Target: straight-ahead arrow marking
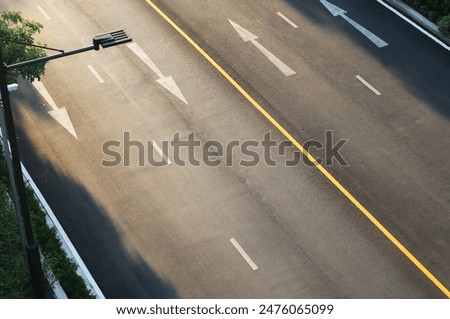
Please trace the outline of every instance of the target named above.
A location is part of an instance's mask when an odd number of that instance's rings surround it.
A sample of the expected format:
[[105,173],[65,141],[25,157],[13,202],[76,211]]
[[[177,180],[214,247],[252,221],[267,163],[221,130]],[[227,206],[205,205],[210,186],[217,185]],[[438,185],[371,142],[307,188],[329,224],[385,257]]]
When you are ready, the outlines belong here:
[[332,15],[336,17],[337,16],[343,15],[347,13],[348,12],[335,5],[331,3],[326,0],[320,0],[321,3],[329,10]]
[[314,164],[315,168],[329,181],[331,185],[344,195],[367,220],[375,226],[380,233],[390,242],[429,280],[447,297],[450,298],[450,292],[448,288],[423,265],[395,236],[369,211],[328,171],[328,169],[321,165],[302,144],[298,141],[261,105],[212,57],[191,37],[175,22],[162,10],[150,0],[146,0],[149,6],[162,18],[193,47],[214,68],[250,103],[253,107],[285,137],[292,142],[295,147]]
[[258,37],[252,33],[236,23],[229,19],[228,20],[245,43],[246,42],[250,42],[254,45],[286,76],[289,76],[297,73],[288,66],[272,53],[259,43],[256,41]]
[[177,97],[186,104],[188,103],[172,76],[164,76],[163,74],[155,64],[150,58],[143,50],[138,44],[133,42],[127,45],[130,50],[134,53],[159,77],[156,81],[162,86]]
[[50,95],[48,91],[42,82],[38,81],[33,81],[33,85],[41,95],[46,101],[48,105],[53,109],[51,110],[57,110],[58,108],[56,104]]
[[33,81],[32,84],[46,101],[48,105],[53,109],[48,112],[51,116],[67,130],[73,136],[78,139],[77,134],[71,121],[66,108],[64,107],[58,108],[56,104],[50,95],[43,83],[39,81]]
[[389,44],[371,32],[361,25],[356,22],[345,15],[341,15],[342,19],[343,18],[359,31],[363,34],[372,42],[378,47],[381,48],[387,46]]
[[353,20],[347,16],[346,15],[347,11],[333,4],[326,0],[320,0],[320,1],[328,10],[333,16],[340,16],[344,19],[355,28],[364,35],[372,42],[378,47],[380,48],[384,47],[388,45],[389,44],[368,30],[364,27]]
[[152,70],[159,78],[163,78],[164,76],[163,74],[150,58],[137,43],[134,42],[127,45],[130,50],[134,53]]

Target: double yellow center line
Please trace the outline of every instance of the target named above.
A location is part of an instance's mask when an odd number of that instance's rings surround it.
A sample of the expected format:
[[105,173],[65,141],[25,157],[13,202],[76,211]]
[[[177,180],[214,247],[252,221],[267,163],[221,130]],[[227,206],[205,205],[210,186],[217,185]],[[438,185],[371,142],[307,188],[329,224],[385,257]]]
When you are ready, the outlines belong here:
[[157,6],[150,0],[145,0],[149,5],[186,40],[219,72],[274,126],[305,156],[311,161],[314,165],[340,192],[358,208],[360,212],[370,220],[400,251],[437,287],[450,299],[450,291],[401,243],[396,238],[340,183],[306,150],[304,149],[302,145],[249,94],[208,54],[185,32]]

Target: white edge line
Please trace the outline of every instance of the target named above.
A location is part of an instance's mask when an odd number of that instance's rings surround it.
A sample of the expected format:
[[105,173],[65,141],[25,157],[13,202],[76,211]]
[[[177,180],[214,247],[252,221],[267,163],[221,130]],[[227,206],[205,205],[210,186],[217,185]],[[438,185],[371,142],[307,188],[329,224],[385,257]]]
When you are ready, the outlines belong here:
[[169,166],[172,163],[168,157],[164,154],[162,150],[157,143],[153,140],[151,140],[153,146],[160,155],[167,163]]
[[62,241],[65,245],[62,245],[63,249],[67,252],[67,248],[70,253],[76,261],[80,271],[82,272],[82,276],[88,281],[96,295],[97,295],[98,299],[106,299],[92,276],[70,240],[50,207],[40,191],[29,174],[24,165],[21,163],[22,168],[24,177],[27,182],[32,188],[52,223],[57,230],[58,235],[61,237]]
[[354,76],[360,81],[368,88],[378,96],[379,96],[382,94],[376,89],[369,83],[363,78],[359,75]]
[[104,80],[103,79],[99,74],[92,66],[93,65],[87,65],[88,68],[91,72],[96,78],[100,83],[104,83]]
[[38,10],[42,13],[47,20],[51,20],[51,18],[47,13],[41,6],[37,6]]
[[[52,270],[50,267],[46,267],[45,272],[45,274],[49,283],[52,288],[53,293],[56,299],[68,299],[68,298],[64,290],[57,279]],[[2,128],[0,128],[0,143],[3,147],[4,155],[7,156],[11,156],[11,155],[7,153],[10,153],[10,146],[9,141],[5,140],[4,142],[3,137]],[[45,264],[45,258],[41,251],[40,250],[41,253],[40,258],[42,263]],[[46,215],[46,222],[48,226],[48,216],[49,215]],[[12,199],[9,195],[8,197],[12,202]],[[5,147],[5,144],[7,144],[7,147]],[[23,165],[21,162],[21,166],[23,167]],[[2,127],[4,126],[2,122]]]
[[[57,234],[61,240],[61,247],[68,255],[72,255],[75,260],[78,267],[77,273],[79,273],[87,285],[88,283],[92,289],[91,291],[96,295],[97,299],[105,299],[105,297],[92,276],[70,240],[64,230],[60,223],[37,186],[34,182],[31,176],[26,169],[22,162],[20,164],[22,169],[23,177],[33,190],[40,203],[46,212],[46,221],[50,220],[52,225],[57,229]],[[3,135],[0,128],[0,136],[3,140]]]
[[292,26],[294,28],[298,28],[298,26],[288,18],[282,13],[281,12],[277,12],[278,17],[279,16]]
[[378,4],[379,3],[398,16],[411,25],[433,40],[447,50],[450,51],[450,47],[433,35],[414,22],[413,21],[402,14],[394,8],[390,6],[381,0],[377,0]]
[[231,238],[230,241],[233,245],[238,251],[241,255],[254,271],[255,271],[259,268],[258,267],[253,261],[239,244],[234,238]]

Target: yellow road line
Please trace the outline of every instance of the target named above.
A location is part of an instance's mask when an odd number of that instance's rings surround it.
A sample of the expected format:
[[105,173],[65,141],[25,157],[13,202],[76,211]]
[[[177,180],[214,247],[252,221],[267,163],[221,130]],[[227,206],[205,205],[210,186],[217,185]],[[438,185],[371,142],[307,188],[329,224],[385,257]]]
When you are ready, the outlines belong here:
[[310,160],[319,171],[349,200],[402,252],[427,278],[450,299],[450,292],[428,269],[383,226],[357,199],[340,183],[308,152],[302,146],[281,124],[277,121],[257,102],[207,53],[187,34],[171,19],[157,6],[150,0],[145,1],[168,23],[182,36],[209,62],[254,106],[257,110],[285,136],[288,140],[292,142],[299,151]]

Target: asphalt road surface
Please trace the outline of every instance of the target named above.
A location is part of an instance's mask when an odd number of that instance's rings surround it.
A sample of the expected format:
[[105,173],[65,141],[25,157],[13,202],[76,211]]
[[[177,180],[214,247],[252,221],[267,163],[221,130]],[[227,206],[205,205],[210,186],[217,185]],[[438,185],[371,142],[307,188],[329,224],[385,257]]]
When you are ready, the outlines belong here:
[[[439,298],[450,297],[450,165],[450,88],[450,53],[375,1],[281,1],[155,0],[0,1],[0,10],[18,10],[45,26],[38,39],[52,47],[68,50],[91,45],[93,35],[122,28],[134,39],[133,44],[77,55],[49,62],[42,82],[54,103],[42,96],[43,88],[19,80],[20,89],[11,95],[23,161],[107,298]],[[172,148],[164,151],[164,141],[173,141],[178,134],[184,141],[193,133],[200,144],[215,144],[214,158],[222,160],[222,165],[205,165],[205,150],[197,146],[191,155],[203,163],[178,165],[190,155],[184,146],[179,159]],[[307,146],[314,159],[325,159],[340,144],[339,156],[314,167],[308,160],[288,167],[286,161],[295,159],[296,144]],[[250,152],[226,151],[226,145],[245,144]],[[246,166],[257,154],[260,159],[269,156],[277,165],[261,162]],[[147,152],[168,165],[157,167],[147,162]],[[262,142],[269,131],[276,147],[264,148]],[[278,144],[286,145],[284,155],[278,151]]]

